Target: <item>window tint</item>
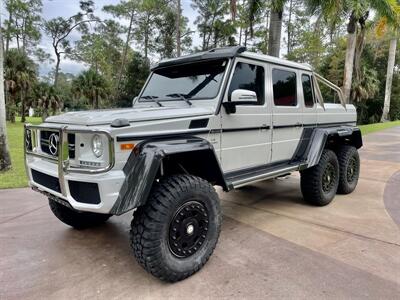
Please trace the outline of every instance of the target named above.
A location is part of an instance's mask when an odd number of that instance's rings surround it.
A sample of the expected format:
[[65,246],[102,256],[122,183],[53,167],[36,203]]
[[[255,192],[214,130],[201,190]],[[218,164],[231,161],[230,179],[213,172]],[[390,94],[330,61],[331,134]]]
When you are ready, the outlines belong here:
[[340,99],[338,94],[337,91],[336,91],[322,82],[318,82],[320,83],[319,86],[324,103],[332,103],[336,104],[340,103]]
[[306,107],[312,107],[314,106],[314,102],[313,95],[311,78],[309,75],[303,74],[302,77],[302,83],[304,102]]
[[236,64],[235,70],[229,87],[228,96],[229,102],[232,92],[237,89],[244,89],[254,91],[257,95],[258,102],[257,105],[264,105],[264,68],[260,66],[257,66],[245,63],[240,62]]
[[278,106],[297,106],[296,87],[296,73],[294,72],[276,69],[272,69],[273,88],[274,100],[274,104]]

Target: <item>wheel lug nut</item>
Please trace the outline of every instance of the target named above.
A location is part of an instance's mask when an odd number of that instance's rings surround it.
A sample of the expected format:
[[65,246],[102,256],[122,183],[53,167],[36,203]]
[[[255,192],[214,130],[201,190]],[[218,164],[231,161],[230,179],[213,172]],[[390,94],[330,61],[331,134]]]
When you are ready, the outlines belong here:
[[200,237],[205,238],[206,236],[204,234]]

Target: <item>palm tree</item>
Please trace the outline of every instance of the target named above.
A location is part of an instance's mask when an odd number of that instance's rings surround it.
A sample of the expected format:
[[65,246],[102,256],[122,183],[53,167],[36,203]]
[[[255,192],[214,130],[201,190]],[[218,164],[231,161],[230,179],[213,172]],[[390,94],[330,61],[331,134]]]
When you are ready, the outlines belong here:
[[8,170],[11,166],[11,161],[8,146],[6,126],[5,98],[4,91],[4,83],[3,60],[3,39],[2,32],[0,29],[0,171]]
[[73,88],[78,95],[79,96],[83,96],[87,98],[94,109],[99,109],[99,103],[101,98],[106,98],[109,93],[109,87],[108,83],[104,77],[95,70],[91,68],[91,69],[82,72],[73,82]]
[[28,104],[39,111],[41,115],[43,122],[50,114],[51,111],[54,115],[63,108],[64,104],[62,98],[58,95],[62,94],[57,90],[57,88],[50,84],[46,82],[40,82],[35,86],[34,93],[34,98]]
[[395,60],[397,41],[397,37],[393,37],[390,41],[387,71],[385,89],[384,105],[381,119],[381,123],[389,120],[390,101],[391,95],[391,89],[392,85],[393,75]]
[[281,34],[282,30],[283,16],[284,8],[286,0],[272,0],[271,2],[271,6],[270,21],[269,28],[268,51],[268,55],[279,57],[280,50]]
[[37,80],[37,74],[36,67],[33,61],[25,54],[23,52],[16,49],[10,49],[6,55],[5,66],[6,87],[9,95],[9,99],[10,119],[13,123],[15,120],[15,114],[18,97],[21,107],[21,121],[25,123],[26,107],[26,102],[28,94],[32,89]]
[[339,0],[335,1],[315,0],[307,0],[306,3],[311,12],[320,15],[330,22],[335,22],[339,19],[346,17],[348,18],[347,34],[347,43],[345,63],[343,85],[343,91],[346,102],[349,102],[352,80],[354,61],[357,38],[358,25],[363,26],[370,10],[375,11],[379,16],[384,17],[391,21],[396,19],[398,5],[395,0]]

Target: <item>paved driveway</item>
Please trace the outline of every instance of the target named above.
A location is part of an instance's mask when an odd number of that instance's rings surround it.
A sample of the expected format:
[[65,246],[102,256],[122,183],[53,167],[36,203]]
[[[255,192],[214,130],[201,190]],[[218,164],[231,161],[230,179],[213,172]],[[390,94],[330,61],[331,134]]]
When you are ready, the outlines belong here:
[[294,174],[285,179],[262,182],[228,194],[220,192],[224,214],[224,224],[219,243],[209,262],[199,273],[183,282],[168,284],[159,281],[142,270],[132,257],[128,243],[128,233],[131,214],[112,218],[107,224],[95,229],[76,231],[60,223],[51,213],[44,197],[27,189],[0,190],[0,299],[53,298],[61,299],[92,298],[104,299],[169,298],[259,298],[272,297],[304,299],[317,298],[379,298],[390,299],[399,298],[400,292],[400,127],[378,133],[371,134],[364,139],[365,147],[361,150],[362,164],[361,178],[357,190],[351,195],[337,196],[331,205],[319,208],[309,206],[303,202],[300,192],[298,175]]

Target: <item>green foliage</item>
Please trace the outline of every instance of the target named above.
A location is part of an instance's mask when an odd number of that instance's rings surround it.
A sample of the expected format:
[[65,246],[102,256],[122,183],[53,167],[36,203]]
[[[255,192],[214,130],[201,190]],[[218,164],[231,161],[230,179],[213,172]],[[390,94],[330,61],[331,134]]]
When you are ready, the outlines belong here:
[[132,107],[132,100],[138,95],[146,80],[150,72],[150,70],[146,60],[143,56],[136,52],[134,52],[130,61],[127,66],[127,75],[124,81],[121,97],[118,102],[116,106],[123,107]]
[[20,110],[24,120],[25,112],[25,106],[27,99],[28,101],[30,91],[32,91],[37,80],[37,69],[34,63],[22,50],[10,49],[6,54],[4,62],[5,80],[5,88],[7,102],[6,102],[8,109],[8,120],[14,122],[15,118],[15,114],[18,109]]
[[16,42],[17,48],[25,53],[33,53],[35,49],[34,48],[40,40],[41,36],[40,28],[41,20],[42,0],[5,0],[5,6],[8,13],[8,18],[4,23],[5,48],[5,52],[8,52],[11,42]]
[[72,84],[72,88],[78,98],[88,104],[92,106],[92,108],[97,109],[101,106],[105,107],[110,105],[107,97],[110,93],[109,84],[103,75],[99,74],[97,70],[90,68],[90,69],[82,72],[73,80]]

